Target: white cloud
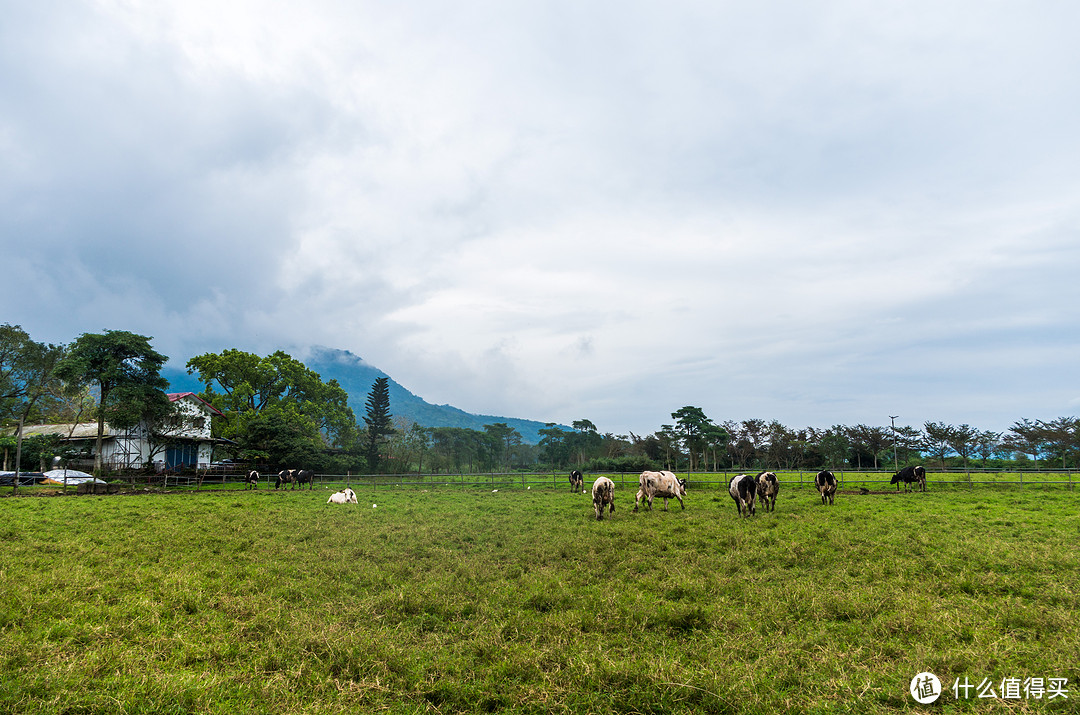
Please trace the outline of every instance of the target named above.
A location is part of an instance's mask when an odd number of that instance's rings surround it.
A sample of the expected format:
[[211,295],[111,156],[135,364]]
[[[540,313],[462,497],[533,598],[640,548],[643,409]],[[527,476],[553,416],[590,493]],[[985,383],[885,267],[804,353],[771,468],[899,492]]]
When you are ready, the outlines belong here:
[[[1067,410],[1076,348],[1076,271],[1077,53],[1070,33],[1080,11],[1067,7],[914,2],[618,3],[288,3],[100,1],[61,8],[42,2],[10,14],[0,32],[0,244],[10,257],[5,317],[54,342],[108,326],[144,331],[181,361],[199,351],[317,343],[350,349],[426,398],[474,411],[564,421],[588,417],[604,430],[649,432],[682,404],[700,404],[716,419],[762,416],[797,423],[881,422],[890,410],[999,427],[1023,415],[1050,417]],[[42,293],[41,274],[63,275]]]

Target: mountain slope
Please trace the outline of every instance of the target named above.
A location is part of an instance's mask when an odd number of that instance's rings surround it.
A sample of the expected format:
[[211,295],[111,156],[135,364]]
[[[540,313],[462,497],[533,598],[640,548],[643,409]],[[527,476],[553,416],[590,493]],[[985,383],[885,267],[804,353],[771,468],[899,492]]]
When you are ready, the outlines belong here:
[[[308,357],[302,360],[307,367],[319,374],[324,382],[334,378],[349,396],[349,404],[358,420],[362,422],[367,397],[375,380],[380,377],[388,377],[391,411],[394,416],[402,417],[426,427],[455,427],[482,430],[485,425],[502,422],[517,430],[527,444],[537,444],[541,437],[538,431],[545,427],[545,423],[533,420],[473,414],[449,405],[434,405],[405,389],[384,372],[348,351],[317,346],[310,349]],[[201,392],[202,388],[195,375],[187,375],[183,369],[165,368],[162,373],[170,382],[170,390]]]

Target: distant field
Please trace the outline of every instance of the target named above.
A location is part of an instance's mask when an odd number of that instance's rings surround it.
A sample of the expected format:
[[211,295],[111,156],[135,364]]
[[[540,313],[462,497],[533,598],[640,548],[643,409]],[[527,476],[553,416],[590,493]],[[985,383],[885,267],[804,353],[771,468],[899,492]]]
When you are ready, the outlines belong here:
[[[432,475],[426,474],[379,475],[375,477],[316,474],[316,487],[342,488],[348,479],[355,489],[368,490],[399,486],[443,488],[538,488],[569,489],[568,472],[561,471],[553,473],[516,473]],[[995,471],[935,471],[932,467],[927,470],[927,489],[963,487],[978,488],[984,485],[1007,485],[1019,488],[1038,487],[1049,485],[1070,489],[1080,486],[1080,473],[1069,470]],[[841,488],[866,488],[872,491],[896,490],[896,486],[889,484],[893,471],[837,470],[835,474],[841,482]],[[689,478],[692,488],[718,489],[740,472],[735,469],[724,472],[676,472],[680,478]],[[201,486],[202,490],[228,489],[245,490],[242,472],[236,471],[206,475]],[[785,488],[813,489],[815,471],[795,471],[775,470]],[[638,473],[605,473],[623,490],[636,489]],[[169,477],[168,489],[199,489],[193,476]],[[161,477],[154,477],[149,485],[146,477],[134,476],[134,486],[162,488]],[[273,475],[262,474],[259,490],[273,489]],[[56,491],[51,487],[32,487],[28,493]],[[602,473],[586,473],[587,487]],[[757,474],[759,470],[746,470],[751,474]]]
[[[1061,487],[934,488],[923,494],[841,494],[831,509],[783,472],[777,511],[742,521],[720,487],[690,489],[686,509],[633,513],[633,487],[621,487],[613,519],[595,522],[588,496],[549,487],[446,488],[366,486],[359,505],[325,505],[329,489],[295,492],[212,490],[196,493],[0,498],[0,713],[368,713],[372,712],[687,713],[1075,712],[1080,696],[1080,495]],[[957,699],[950,689],[957,677],[971,682],[1068,678],[1067,697]],[[935,706],[918,706],[907,692],[914,674],[933,671],[947,690]]]

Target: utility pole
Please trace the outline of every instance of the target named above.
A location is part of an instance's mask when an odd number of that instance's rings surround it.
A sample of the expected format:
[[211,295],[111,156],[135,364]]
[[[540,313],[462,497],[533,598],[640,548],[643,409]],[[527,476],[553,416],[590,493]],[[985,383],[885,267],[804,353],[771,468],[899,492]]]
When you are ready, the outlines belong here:
[[896,438],[895,419],[900,416],[890,416],[891,423],[893,435],[893,442],[894,464],[894,472],[898,471],[897,470],[897,459]]

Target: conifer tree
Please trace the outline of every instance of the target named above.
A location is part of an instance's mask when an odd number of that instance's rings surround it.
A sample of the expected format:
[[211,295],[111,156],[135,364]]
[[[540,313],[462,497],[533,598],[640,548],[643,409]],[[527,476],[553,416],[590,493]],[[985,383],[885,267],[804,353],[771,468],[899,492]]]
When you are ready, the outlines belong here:
[[389,391],[388,386],[389,377],[379,377],[373,384],[366,401],[366,413],[364,417],[367,431],[367,436],[365,453],[370,471],[378,471],[380,463],[379,447],[384,437],[394,432],[391,420]]

